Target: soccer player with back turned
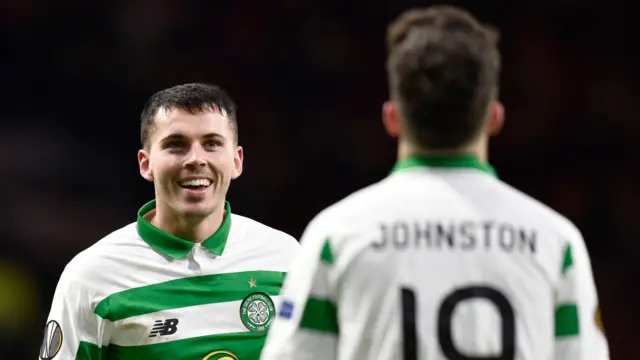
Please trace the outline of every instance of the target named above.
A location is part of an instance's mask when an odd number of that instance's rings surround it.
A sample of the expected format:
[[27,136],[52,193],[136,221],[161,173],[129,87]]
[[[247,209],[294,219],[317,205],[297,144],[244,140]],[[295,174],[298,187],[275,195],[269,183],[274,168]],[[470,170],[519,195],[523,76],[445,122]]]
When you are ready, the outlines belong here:
[[581,233],[568,219],[498,179],[487,158],[489,136],[497,134],[503,123],[504,110],[497,97],[500,62],[496,32],[483,25],[464,10],[445,6],[438,6],[404,12],[388,29],[388,71],[391,99],[382,106],[385,131],[398,140],[398,160],[389,177],[355,193],[320,213],[308,226],[302,238],[302,256],[294,263],[283,288],[283,306],[269,333],[261,360],[315,359],[440,360],[486,359],[501,360],[607,360],[609,347],[594,318],[598,310],[598,300],[589,258]]
[[139,209],[136,222],[115,231],[75,257],[66,267],[57,286],[47,323],[40,353],[40,360],[144,360],[245,360],[258,359],[268,327],[276,312],[277,300],[284,276],[299,248],[298,243],[290,236],[252,220],[232,213],[226,195],[230,182],[242,173],[243,149],[238,144],[235,104],[221,88],[205,84],[184,84],[160,91],[151,97],[144,108],[141,119],[142,150],[137,153],[142,178],[154,183],[155,199]]

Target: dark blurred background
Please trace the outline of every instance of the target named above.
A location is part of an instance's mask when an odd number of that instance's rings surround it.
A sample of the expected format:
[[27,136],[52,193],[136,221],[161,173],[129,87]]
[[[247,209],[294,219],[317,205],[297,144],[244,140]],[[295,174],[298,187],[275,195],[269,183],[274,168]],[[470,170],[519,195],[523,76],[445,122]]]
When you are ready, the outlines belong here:
[[[226,1],[135,0],[100,2],[57,0],[4,0],[0,5],[1,46],[0,167],[1,244],[0,261],[0,359],[36,359],[55,284],[63,268],[73,256],[113,230],[134,221],[137,209],[153,197],[152,186],[139,176],[136,159],[139,142],[139,113],[151,92],[180,83],[205,80],[225,87],[239,106],[240,143],[245,147],[245,174],[232,185],[230,196],[233,210],[299,237],[307,222],[322,208],[363,186],[384,178],[394,163],[395,145],[381,127],[380,108],[386,97],[384,34],[386,24],[406,8],[433,3],[401,0],[284,0]],[[630,39],[632,12],[619,1],[553,0],[531,1],[455,1],[501,29],[504,66],[501,95],[508,111],[505,131],[491,143],[491,159],[502,179],[551,205],[576,223],[584,233],[592,259],[613,359],[639,359],[638,309],[633,281],[639,268],[640,247],[633,219],[640,196],[636,188],[640,174],[637,164],[639,133],[636,111],[639,91],[637,41]]]

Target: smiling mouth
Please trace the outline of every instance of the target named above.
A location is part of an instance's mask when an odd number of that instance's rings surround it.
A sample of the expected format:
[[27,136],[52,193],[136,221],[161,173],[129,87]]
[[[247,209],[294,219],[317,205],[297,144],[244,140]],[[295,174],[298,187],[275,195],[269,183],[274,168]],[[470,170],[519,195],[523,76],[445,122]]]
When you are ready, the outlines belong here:
[[212,183],[212,181],[208,179],[190,179],[188,180],[183,180],[178,182],[179,186],[185,189],[192,190],[201,190],[209,187]]

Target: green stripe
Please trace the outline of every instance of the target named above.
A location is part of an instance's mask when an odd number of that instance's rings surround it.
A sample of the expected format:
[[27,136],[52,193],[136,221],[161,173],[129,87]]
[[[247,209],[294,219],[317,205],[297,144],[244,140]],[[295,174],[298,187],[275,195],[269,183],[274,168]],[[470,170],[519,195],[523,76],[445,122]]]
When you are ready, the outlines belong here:
[[[270,271],[250,271],[233,273],[208,275],[184,278],[127,290],[110,295],[97,305],[95,313],[102,318],[112,321],[116,321],[135,316],[171,309],[207,304],[241,300],[249,294],[255,292],[262,292],[273,296],[278,295],[286,273]],[[251,279],[255,280],[256,287],[251,287],[249,283]]]
[[579,325],[578,310],[576,304],[565,304],[567,305],[562,305],[556,308],[555,315],[555,337],[573,336],[579,334]]
[[564,254],[562,268],[561,273],[563,276],[573,264],[572,251],[571,245],[567,243]]
[[324,243],[321,253],[321,261],[327,264],[333,264],[334,260],[333,254],[331,248],[330,241],[328,238]]
[[454,168],[474,168],[485,172],[497,178],[497,172],[492,166],[487,163],[480,161],[477,157],[470,155],[463,155],[459,156],[424,156],[426,157],[411,156],[401,159],[399,159],[392,170],[392,172],[396,172],[416,167]]
[[[140,346],[125,346],[109,345],[107,360],[200,360],[215,351],[223,350],[234,354],[238,359],[245,360],[258,360],[264,344],[265,338],[265,334],[257,334],[249,332],[244,332],[240,333],[234,333],[206,336]],[[216,356],[212,356],[207,360],[219,360],[223,355],[219,354]]]
[[337,318],[337,310],[335,305],[329,301],[324,299],[309,298],[306,304],[299,327],[328,333],[339,334],[339,328]]
[[82,341],[79,345],[75,360],[102,360],[107,359],[107,347],[98,347],[97,345],[87,342]]

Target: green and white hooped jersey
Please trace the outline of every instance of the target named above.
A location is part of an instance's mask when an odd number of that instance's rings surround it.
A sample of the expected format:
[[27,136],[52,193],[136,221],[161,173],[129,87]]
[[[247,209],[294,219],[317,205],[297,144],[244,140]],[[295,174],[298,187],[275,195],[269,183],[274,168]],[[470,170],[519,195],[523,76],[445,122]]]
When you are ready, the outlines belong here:
[[112,233],[78,255],[66,266],[57,287],[47,322],[40,354],[40,360],[144,360],[245,360],[258,359],[268,329],[277,310],[280,288],[290,265],[298,253],[299,245],[293,237],[250,219],[231,213],[227,202],[225,219],[217,232],[201,244],[195,244],[161,231],[142,217],[155,208],[155,200],[140,208],[137,221]]
[[471,157],[439,158],[410,158],[400,161],[387,178],[352,195],[323,211],[309,224],[301,239],[302,252],[288,273],[283,290],[282,309],[271,327],[261,360],[323,359],[328,360],[420,360],[489,359],[514,360],[608,360],[608,344],[601,330],[597,294],[588,253],[581,234],[572,223],[559,214],[497,179],[492,168]]

